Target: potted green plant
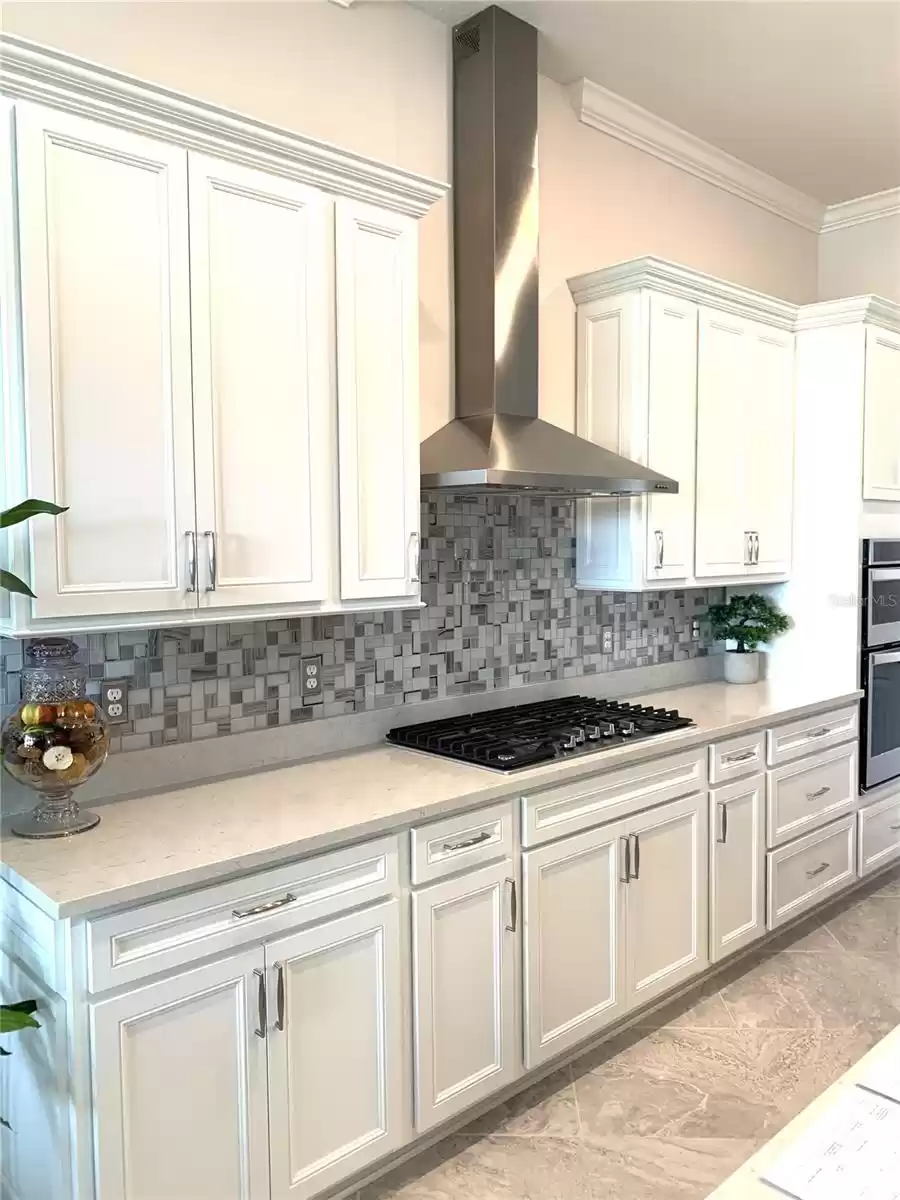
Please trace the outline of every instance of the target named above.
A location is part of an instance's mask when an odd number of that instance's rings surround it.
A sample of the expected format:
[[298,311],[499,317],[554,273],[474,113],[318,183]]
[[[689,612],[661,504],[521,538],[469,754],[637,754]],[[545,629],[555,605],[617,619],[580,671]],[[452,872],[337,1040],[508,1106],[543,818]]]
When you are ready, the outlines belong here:
[[714,639],[734,643],[734,647],[726,647],[725,664],[725,679],[732,683],[756,683],[760,676],[760,656],[757,647],[790,628],[790,619],[767,597],[758,593],[733,595],[727,603],[710,606],[708,613]]

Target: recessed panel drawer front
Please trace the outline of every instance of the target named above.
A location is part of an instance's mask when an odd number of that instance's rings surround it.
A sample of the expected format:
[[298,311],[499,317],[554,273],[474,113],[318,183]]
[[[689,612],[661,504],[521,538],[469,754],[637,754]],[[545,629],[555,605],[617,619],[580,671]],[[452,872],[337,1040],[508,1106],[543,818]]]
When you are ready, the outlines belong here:
[[775,929],[849,884],[856,877],[856,817],[851,815],[767,854],[767,923],[770,930]]
[[753,774],[763,769],[765,762],[765,732],[760,730],[755,732],[715,743],[709,747],[709,781],[712,786]]
[[767,761],[769,766],[776,766],[820,751],[834,745],[858,739],[858,705],[854,704],[837,710],[787,723],[767,730]]
[[411,830],[411,880],[415,886],[442,878],[459,871],[481,866],[501,858],[511,857],[513,850],[513,807],[511,801],[489,808],[465,812]]
[[769,848],[773,848],[853,810],[856,806],[858,750],[856,743],[848,743],[811,758],[801,759],[770,771],[767,782],[767,839]]
[[169,899],[89,920],[87,926],[89,956],[88,969],[90,991],[97,992],[254,941],[258,941],[393,894],[399,890],[398,839],[391,836]]
[[900,857],[900,794],[887,798],[863,809],[858,812],[859,860],[859,875],[864,876]]
[[522,845],[530,847],[613,820],[648,807],[704,789],[707,785],[707,757],[705,747],[693,751],[666,755],[634,767],[587,776],[574,782],[522,797]]

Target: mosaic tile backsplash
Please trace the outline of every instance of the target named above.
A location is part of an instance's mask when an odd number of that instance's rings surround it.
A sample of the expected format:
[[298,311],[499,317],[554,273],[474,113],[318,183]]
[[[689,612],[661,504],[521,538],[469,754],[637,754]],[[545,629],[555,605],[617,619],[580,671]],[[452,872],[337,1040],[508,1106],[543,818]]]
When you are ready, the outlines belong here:
[[[722,596],[720,589],[642,593],[591,593],[575,591],[574,504],[554,499],[459,497],[434,494],[423,500],[421,563],[423,609],[222,624],[75,636],[90,674],[89,694],[98,695],[101,678],[129,680],[129,722],[112,726],[112,749],[126,751],[431,700],[706,655],[711,641],[703,621],[700,641],[691,641],[691,622]],[[18,703],[24,644],[3,639],[0,660],[0,695],[8,706]],[[322,692],[316,701],[300,699],[301,658],[322,656]],[[613,631],[613,653],[601,653],[602,629]]]

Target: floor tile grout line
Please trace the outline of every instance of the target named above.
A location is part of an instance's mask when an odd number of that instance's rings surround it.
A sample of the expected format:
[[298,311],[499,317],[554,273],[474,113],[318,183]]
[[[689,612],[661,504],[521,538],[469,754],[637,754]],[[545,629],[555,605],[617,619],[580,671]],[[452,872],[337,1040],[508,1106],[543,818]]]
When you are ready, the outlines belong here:
[[575,1108],[577,1128],[577,1138],[583,1141],[584,1129],[574,1070],[574,1063],[568,1063],[569,1086],[571,1087]]

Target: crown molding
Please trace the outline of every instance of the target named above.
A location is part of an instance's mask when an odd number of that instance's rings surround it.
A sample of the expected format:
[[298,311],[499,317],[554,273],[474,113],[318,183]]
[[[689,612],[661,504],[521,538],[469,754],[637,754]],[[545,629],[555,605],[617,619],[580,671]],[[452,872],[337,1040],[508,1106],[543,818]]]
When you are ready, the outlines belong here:
[[854,226],[900,213],[900,188],[894,188],[827,206],[822,227],[823,233]]
[[900,304],[875,295],[864,295],[802,306],[798,311],[796,326],[797,332],[851,324],[870,323],[886,330],[900,334]]
[[672,165],[808,230],[818,233],[821,229],[826,209],[824,204],[755,168],[617,94],[583,78],[570,86],[569,94],[579,119],[585,124]]
[[568,279],[568,285],[576,305],[627,291],[646,289],[677,297],[789,331],[794,330],[798,309],[795,304],[728,282],[696,270],[658,258],[647,256]]
[[420,217],[449,190],[449,184],[416,175],[181,94],[11,35],[0,33],[0,94],[16,99],[24,99],[148,135],[260,169],[272,171],[331,192],[413,217]]

